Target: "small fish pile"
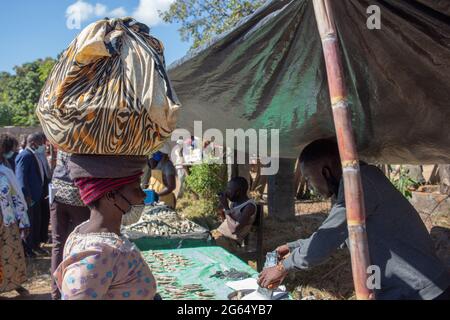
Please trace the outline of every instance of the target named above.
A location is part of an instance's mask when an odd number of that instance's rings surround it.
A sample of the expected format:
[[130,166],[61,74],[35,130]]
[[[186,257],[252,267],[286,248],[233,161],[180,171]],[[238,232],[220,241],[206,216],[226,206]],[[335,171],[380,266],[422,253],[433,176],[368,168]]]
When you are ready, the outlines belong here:
[[252,277],[251,276],[250,274],[246,272],[242,272],[235,269],[236,268],[231,268],[230,270],[224,271],[218,271],[214,274],[209,277],[212,278],[216,278],[234,280],[242,280],[248,278]]
[[167,275],[167,273],[175,273],[184,270],[189,267],[194,265],[195,263],[183,256],[172,253],[166,254],[156,251],[148,251],[143,254],[145,259],[155,276],[158,286],[158,292],[163,299],[180,300],[205,300],[214,298],[215,294],[209,291],[200,284],[196,283],[191,283],[182,285],[176,277],[171,275]]
[[148,251],[145,255],[146,260],[150,266],[152,270],[157,273],[166,272],[172,272],[186,269],[186,268],[194,265],[194,263],[188,259],[180,255],[177,255],[173,253],[167,254],[162,253],[157,251]]
[[136,239],[151,236],[159,236],[168,237],[173,235],[177,235],[195,233],[200,233],[207,232],[207,230],[191,221],[186,219],[182,219],[174,210],[166,206],[155,206],[153,207],[148,207],[137,223],[127,226],[122,226],[122,233],[129,237],[131,239]]

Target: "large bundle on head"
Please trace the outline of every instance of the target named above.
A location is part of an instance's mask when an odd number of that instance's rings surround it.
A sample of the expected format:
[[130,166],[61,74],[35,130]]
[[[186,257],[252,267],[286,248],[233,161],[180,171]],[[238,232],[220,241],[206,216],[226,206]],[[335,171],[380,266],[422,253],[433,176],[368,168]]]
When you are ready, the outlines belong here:
[[179,104],[166,73],[162,43],[149,35],[148,27],[130,18],[125,19],[101,20],[86,27],[70,45],[62,55],[59,61],[52,71],[43,90],[37,109],[37,113],[45,133],[50,141],[66,152],[82,154],[125,155],[147,155],[161,146],[175,128]]

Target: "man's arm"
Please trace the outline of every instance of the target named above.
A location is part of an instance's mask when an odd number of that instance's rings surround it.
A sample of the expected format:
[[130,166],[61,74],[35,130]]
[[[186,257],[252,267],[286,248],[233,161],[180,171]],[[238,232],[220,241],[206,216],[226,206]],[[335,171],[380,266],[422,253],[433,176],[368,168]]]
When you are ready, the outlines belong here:
[[144,168],[144,172],[141,179],[141,185],[143,189],[148,189],[149,185],[150,178],[151,176],[151,169],[147,162]]
[[336,203],[333,207],[328,217],[314,234],[309,238],[296,241],[288,244],[288,246],[291,250],[291,254],[282,262],[284,267],[286,270],[299,269],[308,269],[322,263],[347,239],[348,235],[346,219],[346,211],[344,203]]
[[[25,156],[23,155],[19,155],[16,159],[16,176],[23,193],[24,196],[28,202],[31,197],[31,193],[30,193],[28,177],[29,177],[29,169],[30,165],[29,161],[27,161]],[[30,205],[30,203],[27,204]]]
[[[284,267],[288,270],[296,268],[299,269],[307,269],[323,262],[332,254],[334,250],[340,247],[348,237],[348,233],[346,217],[346,212],[343,182],[342,179],[336,204],[332,208],[330,214],[317,231],[309,238],[288,243],[287,245],[290,249],[291,255],[283,261]],[[371,177],[366,174],[361,175],[364,194],[364,200],[366,212],[366,218],[370,218],[371,215],[375,213],[379,203],[382,199],[378,191],[376,183]]]
[[174,174],[168,174],[164,175],[165,188],[157,194],[160,196],[168,195],[168,194],[172,193],[176,186],[176,179]]

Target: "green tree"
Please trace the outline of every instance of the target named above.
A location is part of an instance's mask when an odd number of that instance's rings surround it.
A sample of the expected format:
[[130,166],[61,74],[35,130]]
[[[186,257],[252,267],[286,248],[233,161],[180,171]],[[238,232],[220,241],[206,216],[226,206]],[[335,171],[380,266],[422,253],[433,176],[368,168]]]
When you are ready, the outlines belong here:
[[15,76],[4,72],[0,74],[0,125],[10,125],[29,126],[36,125],[38,122],[35,111],[42,89],[47,78],[56,61],[50,57],[44,60],[40,59],[30,63],[26,63],[20,66],[15,66]]
[[190,173],[186,178],[186,186],[191,190],[201,197],[205,199],[211,199],[216,200],[217,194],[218,192],[223,191],[226,185],[226,166],[222,164],[212,163],[203,163],[196,165],[192,166]]
[[162,19],[168,23],[181,23],[181,27],[179,31],[183,41],[193,40],[192,48],[196,48],[207,42],[216,35],[220,34],[234,27],[240,19],[251,14],[259,7],[267,1],[265,0],[176,0],[166,12],[159,12]]

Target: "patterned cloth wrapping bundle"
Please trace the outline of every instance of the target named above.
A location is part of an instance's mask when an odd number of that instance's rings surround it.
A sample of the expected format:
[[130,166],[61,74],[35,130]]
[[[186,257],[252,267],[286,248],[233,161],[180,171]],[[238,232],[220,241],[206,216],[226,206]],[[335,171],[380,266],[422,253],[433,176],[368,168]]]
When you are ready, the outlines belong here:
[[84,29],[64,52],[52,71],[44,87],[37,109],[37,113],[47,138],[67,153],[115,155],[147,155],[159,148],[175,128],[180,105],[166,73],[162,42],[149,35],[149,27],[130,18],[123,19],[106,19],[95,22]]
[[71,183],[69,183],[59,179],[52,179],[52,183],[55,190],[55,200],[62,203],[74,206],[84,207],[85,205],[81,199],[79,189]]

